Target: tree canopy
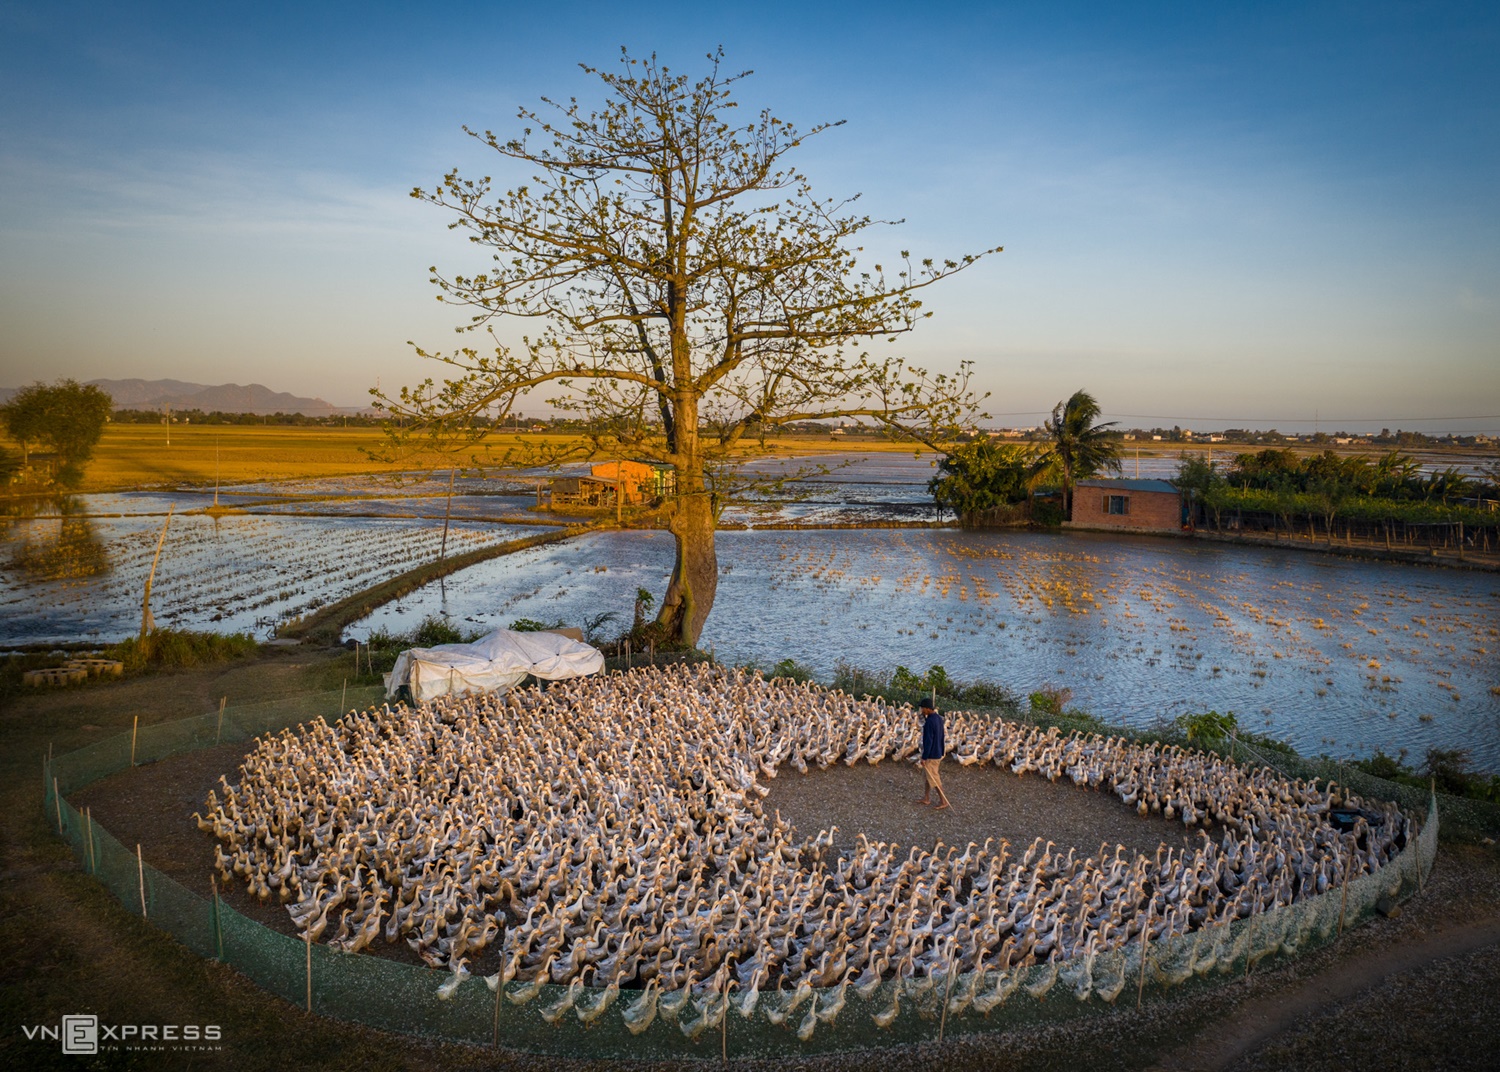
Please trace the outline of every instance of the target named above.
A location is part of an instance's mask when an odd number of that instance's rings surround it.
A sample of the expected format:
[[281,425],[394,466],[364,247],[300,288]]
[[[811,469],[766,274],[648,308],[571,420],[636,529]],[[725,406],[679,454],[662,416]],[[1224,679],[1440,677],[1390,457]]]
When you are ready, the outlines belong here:
[[[440,299],[471,310],[460,332],[487,334],[485,345],[416,352],[449,366],[453,374],[378,400],[403,425],[399,432],[459,445],[483,439],[479,416],[504,417],[527,393],[546,389],[548,405],[586,419],[591,453],[668,462],[678,473],[666,523],[676,539],[677,561],[656,622],[664,639],[694,644],[713,602],[718,573],[714,547],[715,468],[770,430],[795,422],[859,416],[928,443],[946,442],[976,411],[967,365],[938,374],[860,348],[875,339],[893,343],[926,316],[918,293],[998,248],[949,260],[859,264],[861,234],[883,221],[852,211],[853,201],[815,197],[808,179],[786,161],[790,153],[841,123],[801,129],[765,110],[740,116],[734,94],[746,74],[724,74],[719,53],[697,81],[624,53],[616,70],[583,69],[602,83],[604,102],[592,109],[573,99],[519,111],[520,136],[465,130],[512,168],[528,169],[527,180],[504,188],[450,171],[433,190],[414,189],[412,196],[453,213],[452,224],[490,254],[489,266],[472,274],[432,274]],[[508,321],[531,327],[518,345],[506,345],[496,328]]]
[[1119,446],[1109,435],[1114,422],[1099,423],[1101,408],[1092,395],[1080,389],[1065,401],[1059,401],[1043,427],[1050,441],[1050,455],[1063,489],[1065,515],[1071,519],[1074,481],[1093,476],[1102,471],[1120,472]]
[[82,385],[71,379],[63,379],[50,386],[39,381],[22,389],[0,408],[0,419],[8,435],[23,448],[23,466],[29,466],[32,445],[47,447],[57,456],[54,477],[58,483],[69,486],[81,481],[83,466],[91,456],[109,419],[112,403],[110,396],[96,385]]
[[939,462],[939,474],[928,483],[936,502],[953,510],[965,524],[971,524],[980,515],[995,508],[1024,502],[1030,495],[1039,460],[1037,450],[1031,445],[997,444],[986,435],[951,449]]

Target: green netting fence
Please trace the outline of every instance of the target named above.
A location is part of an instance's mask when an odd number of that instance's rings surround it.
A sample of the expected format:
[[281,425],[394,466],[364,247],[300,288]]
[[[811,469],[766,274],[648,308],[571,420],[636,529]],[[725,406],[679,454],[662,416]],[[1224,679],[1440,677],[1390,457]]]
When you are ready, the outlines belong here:
[[379,701],[377,688],[315,695],[226,709],[183,721],[148,726],[50,760],[43,769],[46,812],[79,860],[119,901],[205,958],[218,959],[297,1007],[342,1020],[409,1034],[541,1054],[604,1058],[789,1057],[908,1044],[982,1032],[1004,1032],[1091,1014],[1105,1007],[1242,977],[1261,961],[1322,946],[1370,917],[1385,900],[1399,902],[1421,889],[1438,851],[1437,799],[1428,798],[1420,831],[1388,866],[1318,897],[1214,928],[1029,968],[887,980],[866,998],[853,990],[822,989],[791,1007],[792,992],[766,992],[748,1016],[738,1006],[741,995],[695,991],[675,1016],[667,1003],[638,1034],[630,1031],[624,1015],[642,995],[630,990],[586,1023],[603,992],[584,989],[566,1009],[566,987],[543,985],[529,1001],[523,983],[493,993],[478,976],[465,979],[445,1001],[437,991],[453,978],[446,973],[368,955],[343,953],[272,930],[239,914],[217,897],[193,893],[153,867],[66,801],[67,795],[102,777],[221,742],[240,741]]

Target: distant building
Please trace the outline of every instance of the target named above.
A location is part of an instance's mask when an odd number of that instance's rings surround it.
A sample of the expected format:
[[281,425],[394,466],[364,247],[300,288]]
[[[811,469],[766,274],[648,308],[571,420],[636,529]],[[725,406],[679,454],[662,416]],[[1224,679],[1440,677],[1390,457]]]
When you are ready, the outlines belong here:
[[1169,481],[1158,479],[1085,479],[1074,485],[1072,527],[1148,532],[1178,532],[1184,525],[1184,506],[1181,494]]
[[555,477],[550,484],[552,505],[609,509],[616,508],[617,504],[627,506],[644,504],[676,494],[676,472],[670,465],[627,461],[594,462],[589,476]]

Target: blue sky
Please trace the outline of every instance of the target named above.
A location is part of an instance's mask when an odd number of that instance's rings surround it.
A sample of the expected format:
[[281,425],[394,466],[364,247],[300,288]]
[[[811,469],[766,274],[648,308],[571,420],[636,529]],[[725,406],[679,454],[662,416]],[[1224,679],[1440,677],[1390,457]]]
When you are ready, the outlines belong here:
[[867,212],[907,221],[877,242],[941,257],[1003,243],[1006,251],[928,295],[934,315],[902,348],[935,368],[973,358],[998,423],[1026,423],[1080,386],[1129,424],[1302,426],[1300,422],[1500,431],[1500,44],[1500,10],[1493,5],[990,5],[768,4],[721,14],[704,5],[473,5],[444,14],[397,5],[26,4],[0,5],[0,385],[66,375],[252,382],[356,405],[378,378],[386,388],[433,373],[405,345],[445,346],[456,318],[434,301],[426,269],[475,263],[442,214],[405,196],[413,185],[431,185],[450,167],[504,174],[460,133],[461,124],[510,132],[518,104],[598,91],[577,63],[611,64],[622,44],[691,72],[721,43],[730,67],[755,69],[739,98],[800,123],[848,120],[807,147],[798,162],[822,195],[861,193]]

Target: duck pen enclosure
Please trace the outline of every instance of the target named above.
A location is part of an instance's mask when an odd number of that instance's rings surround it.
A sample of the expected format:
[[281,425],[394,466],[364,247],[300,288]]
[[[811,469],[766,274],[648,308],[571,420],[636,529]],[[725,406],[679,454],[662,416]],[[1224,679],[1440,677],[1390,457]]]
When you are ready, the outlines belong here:
[[[1169,990],[1238,980],[1263,960],[1320,946],[1421,889],[1437,852],[1437,800],[1430,798],[1422,822],[1389,803],[1200,752],[956,712],[948,714],[949,756],[1002,788],[1020,777],[1189,828],[1188,844],[1155,854],[990,840],[963,850],[858,839],[840,850],[830,829],[803,838],[771,808],[767,783],[822,768],[897,765],[915,790],[916,719],[909,708],[743,671],[705,665],[642,669],[496,696],[439,701],[416,708],[376,706],[376,690],[302,697],[146,727],[47,761],[43,770],[46,814],[82,864],[124,904],[204,957],[218,959],[299,1008],[380,1029],[541,1054],[607,1058],[776,1057],[887,1047],[979,1032],[1004,1032],[1139,1004]],[[110,813],[110,778],[156,779],[173,787],[150,821]],[[192,845],[188,864],[166,859],[164,844]]]

